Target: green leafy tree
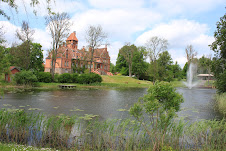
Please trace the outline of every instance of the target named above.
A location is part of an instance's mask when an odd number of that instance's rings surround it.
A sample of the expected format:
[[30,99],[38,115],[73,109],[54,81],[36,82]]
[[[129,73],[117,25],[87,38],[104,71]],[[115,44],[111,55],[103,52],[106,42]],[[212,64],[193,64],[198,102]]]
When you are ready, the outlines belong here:
[[128,45],[123,46],[119,51],[119,52],[125,59],[126,60],[129,67],[129,75],[131,78],[132,74],[132,65],[134,54],[137,50],[137,47],[134,45],[126,44]]
[[173,119],[176,115],[176,112],[180,110],[180,105],[183,101],[183,98],[170,83],[164,82],[157,82],[148,89],[148,93],[143,97],[139,99],[139,101],[132,106],[129,111],[129,112],[143,127],[149,136],[152,140],[151,142],[153,147],[152,150],[160,150],[164,146],[164,142],[165,136],[170,128],[173,124]]
[[31,46],[30,60],[29,69],[34,71],[36,72],[40,72],[44,71],[43,60],[43,53],[42,46],[38,43],[32,43]]
[[139,79],[141,76],[144,77],[148,67],[148,65],[145,61],[147,55],[147,51],[146,51],[145,47],[138,47],[138,51],[135,52],[134,55],[132,62],[133,69],[132,71],[134,75],[135,73],[135,76]]
[[168,46],[169,45],[167,40],[163,38],[160,38],[156,36],[154,36],[147,40],[146,44],[146,48],[148,52],[148,54],[150,61],[150,65],[149,69],[150,77],[152,78],[153,84],[159,76],[158,73],[158,69],[157,60],[159,56],[160,53],[167,50]]
[[216,85],[219,93],[223,93],[226,92],[226,77],[225,79],[226,71],[226,13],[224,16],[219,19],[221,20],[217,22],[217,29],[214,34],[215,40],[210,47],[215,53],[215,55],[213,59],[212,70],[216,79]]
[[171,70],[171,66],[173,62],[171,57],[168,51],[163,51],[163,52],[159,54],[159,57],[157,61],[158,66],[158,70],[159,78],[158,80],[163,81],[171,81],[173,77],[173,74]]
[[171,65],[171,69],[173,73],[173,78],[177,78],[179,81],[182,77],[183,79],[183,73],[181,68],[177,62],[176,60],[176,63],[173,65]]
[[123,75],[129,75],[129,71],[128,68],[129,70],[128,64],[124,57],[125,56],[122,56],[119,52],[118,55],[115,68],[116,72],[119,72]]
[[116,72],[115,65],[112,63],[110,63],[110,72],[114,74]]

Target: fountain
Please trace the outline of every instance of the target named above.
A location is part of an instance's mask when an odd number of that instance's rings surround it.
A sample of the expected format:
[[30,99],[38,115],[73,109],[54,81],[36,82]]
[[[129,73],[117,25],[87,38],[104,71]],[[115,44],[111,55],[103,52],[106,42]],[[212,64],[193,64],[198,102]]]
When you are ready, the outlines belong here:
[[190,63],[187,73],[187,82],[183,82],[190,90],[193,86],[194,88],[198,83],[198,81],[195,81],[194,77],[196,76],[197,70],[197,65],[193,63]]

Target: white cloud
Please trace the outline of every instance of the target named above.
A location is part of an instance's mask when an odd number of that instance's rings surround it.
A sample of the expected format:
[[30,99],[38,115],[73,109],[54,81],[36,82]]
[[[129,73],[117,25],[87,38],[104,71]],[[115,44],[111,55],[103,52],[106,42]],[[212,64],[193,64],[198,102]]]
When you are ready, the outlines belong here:
[[168,13],[165,15],[173,15],[177,14],[181,15],[181,13],[185,13],[194,14],[211,10],[216,8],[217,6],[226,4],[225,3],[225,0],[150,0],[150,4],[153,8],[154,9],[160,11],[164,13]]
[[97,8],[102,8],[106,9],[113,8],[135,8],[142,7],[144,5],[144,1],[142,0],[89,0],[89,3],[93,6]]
[[84,13],[78,14],[77,14],[72,18],[74,25],[72,28],[79,32],[84,33],[85,30],[88,25],[96,25],[100,24],[103,27],[104,31],[108,33],[110,38],[114,40],[122,40],[123,42],[127,41],[131,41],[132,37],[134,33],[143,31],[152,24],[161,20],[161,16],[147,9],[133,10],[115,9],[113,10],[89,10]]
[[[22,42],[17,38],[15,34],[17,29],[20,30],[20,27],[14,25],[7,21],[0,21],[0,26],[3,26],[3,31],[5,32],[4,36],[7,42],[6,48],[7,47],[12,47],[10,46],[14,43],[16,43],[18,44]],[[51,38],[49,34],[45,31],[40,29],[35,29],[34,28],[35,32],[33,36],[33,42],[40,43],[42,46],[43,51],[44,49],[44,54],[46,58],[47,52],[47,50],[50,49],[51,45]]]
[[185,49],[187,45],[192,44],[197,52],[199,53],[197,54],[207,54],[211,52],[209,47],[207,46],[210,44],[214,41],[214,38],[206,34],[209,30],[208,26],[205,24],[201,24],[197,22],[193,21],[185,20],[174,20],[167,24],[161,24],[154,27],[153,29],[146,32],[141,35],[137,38],[135,43],[138,45],[144,45],[149,38],[155,36],[161,37],[167,39],[170,45],[169,47],[169,51],[171,55],[175,62],[176,60],[182,67],[186,60],[184,59],[185,53]]

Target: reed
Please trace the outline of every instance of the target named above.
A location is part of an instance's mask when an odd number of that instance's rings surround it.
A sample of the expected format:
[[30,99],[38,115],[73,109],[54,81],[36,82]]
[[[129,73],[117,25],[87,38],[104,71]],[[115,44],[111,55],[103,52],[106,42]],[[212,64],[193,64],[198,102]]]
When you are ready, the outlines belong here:
[[[104,121],[100,121],[95,115],[86,115],[82,117],[61,115],[55,116],[46,116],[42,114],[32,113],[27,113],[22,110],[2,110],[0,112],[0,141],[7,144],[14,143],[14,144],[31,145],[40,148],[46,147],[49,148],[63,150],[149,150],[153,148],[156,143],[155,141],[160,141],[162,145],[159,146],[159,150],[221,150],[225,147],[226,139],[225,135],[226,131],[225,129],[226,123],[224,119],[220,121],[213,120],[215,121],[206,120],[200,121],[190,124],[182,120],[178,121],[174,120],[167,129],[167,133],[154,129],[152,125],[147,125],[147,128],[152,131],[152,135],[148,135],[147,132],[138,121],[131,119],[113,119]],[[161,139],[164,135],[164,139]]]

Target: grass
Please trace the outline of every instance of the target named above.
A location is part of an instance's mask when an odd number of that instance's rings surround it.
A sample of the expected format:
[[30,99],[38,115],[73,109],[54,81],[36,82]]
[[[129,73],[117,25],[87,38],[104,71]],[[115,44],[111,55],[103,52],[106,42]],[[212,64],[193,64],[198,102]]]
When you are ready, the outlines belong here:
[[216,102],[216,106],[220,113],[222,113],[226,118],[226,93],[221,93],[223,94],[216,94],[215,97]]
[[0,150],[3,151],[41,151],[39,150],[44,151],[51,151],[54,149],[46,148],[37,148],[30,146],[23,145],[11,144],[4,144],[0,143]]
[[[154,146],[153,145],[152,138],[158,136],[162,136],[162,132],[153,130],[151,125],[147,127],[153,131],[153,137],[150,137],[139,123],[133,119],[115,119],[103,121],[98,120],[95,115],[85,115],[84,117],[60,115],[56,116],[46,116],[38,114],[27,113],[22,110],[0,110],[0,141],[5,144],[0,144],[0,150],[6,150],[14,148],[30,148],[26,150],[34,150],[37,148],[31,148],[26,144],[30,144],[39,148],[50,148],[54,150],[58,149],[61,150],[133,150],[152,150]],[[226,129],[225,130],[226,123],[224,119],[220,121],[215,121],[205,120],[196,122],[190,125],[183,121],[173,121],[172,126],[169,127],[165,135],[163,140],[157,137],[156,140],[161,142],[162,146],[160,146],[161,150],[223,150],[225,144],[226,136],[225,137]],[[21,145],[9,145],[8,144],[19,144]]]

